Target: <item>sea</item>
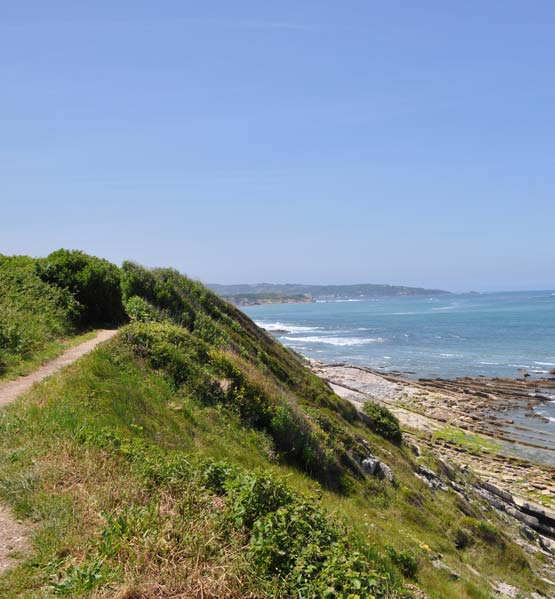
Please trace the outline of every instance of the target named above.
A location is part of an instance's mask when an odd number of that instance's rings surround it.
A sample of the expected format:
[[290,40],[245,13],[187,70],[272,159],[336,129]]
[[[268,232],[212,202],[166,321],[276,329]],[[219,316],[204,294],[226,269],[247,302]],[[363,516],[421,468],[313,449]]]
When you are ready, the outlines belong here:
[[[409,296],[374,299],[357,299],[288,304],[271,304],[243,307],[244,311],[260,326],[272,333],[278,340],[305,356],[325,362],[341,362],[362,365],[384,372],[393,372],[416,378],[453,378],[462,376],[521,377],[526,372],[533,377],[546,377],[555,366],[555,291],[516,292],[429,296]],[[549,421],[555,434],[555,393],[551,390],[553,400],[537,408]]]

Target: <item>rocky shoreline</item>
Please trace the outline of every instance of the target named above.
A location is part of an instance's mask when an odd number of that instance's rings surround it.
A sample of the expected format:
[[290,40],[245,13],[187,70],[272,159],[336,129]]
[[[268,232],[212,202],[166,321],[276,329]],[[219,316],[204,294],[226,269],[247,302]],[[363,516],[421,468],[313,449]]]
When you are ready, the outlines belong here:
[[555,436],[543,426],[548,419],[535,411],[537,407],[552,401],[555,394],[555,378],[536,379],[526,378],[519,379],[476,377],[463,377],[455,379],[408,379],[400,375],[382,373],[368,368],[346,364],[326,364],[312,361],[314,371],[336,387],[339,394],[356,403],[360,403],[369,398],[409,412],[410,416],[403,412],[402,417],[414,420],[418,426],[419,415],[432,420],[428,427],[436,430],[449,426],[504,442],[499,444],[499,449],[504,449],[510,454],[547,464],[555,464]]
[[[505,490],[551,506],[555,509],[555,452],[545,446],[540,447],[516,441],[498,425],[503,419],[498,415],[489,413],[493,411],[492,405],[497,405],[503,414],[502,393],[513,394],[507,400],[516,405],[518,395],[525,387],[518,382],[514,388],[518,393],[512,393],[510,384],[503,381],[494,401],[478,396],[475,401],[468,401],[468,393],[452,390],[458,387],[449,381],[442,381],[447,392],[439,391],[436,386],[429,386],[427,381],[412,381],[391,375],[385,375],[357,366],[312,362],[312,370],[327,381],[336,393],[361,408],[364,402],[370,400],[386,405],[399,419],[404,428],[422,444],[461,467],[469,466],[483,478]],[[535,405],[540,398],[519,397],[527,405]],[[479,390],[493,381],[488,379],[476,383],[475,389]]]
[[[518,438],[521,431],[513,435],[506,431],[514,426],[514,411],[530,412],[545,399],[537,389],[555,389],[555,380],[549,379],[538,381],[465,377],[457,380],[409,380],[398,375],[386,374],[357,366],[310,361],[313,371],[327,382],[336,393],[360,408],[370,400],[387,406],[400,420],[406,445],[418,456],[425,450],[431,453],[440,467],[436,472],[422,464],[415,473],[435,492],[455,492],[470,506],[476,497],[484,501],[503,518],[514,540],[529,554],[543,554],[545,565],[544,580],[555,588],[555,454],[549,447],[531,444]],[[517,590],[507,586],[506,590],[499,589],[499,596],[516,597]],[[537,456],[538,451],[543,463],[524,458]],[[437,567],[445,567],[439,559]],[[366,467],[377,467],[372,463]]]

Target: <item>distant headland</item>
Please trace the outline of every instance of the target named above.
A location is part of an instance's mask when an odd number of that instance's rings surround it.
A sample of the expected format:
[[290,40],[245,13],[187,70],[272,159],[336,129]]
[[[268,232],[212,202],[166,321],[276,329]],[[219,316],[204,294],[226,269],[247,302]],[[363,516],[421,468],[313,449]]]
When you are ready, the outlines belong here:
[[242,306],[275,303],[302,303],[316,301],[358,300],[386,297],[413,296],[430,296],[447,295],[451,293],[444,290],[381,284],[319,285],[258,283],[260,284],[235,284],[231,285],[215,284],[209,284],[208,287],[232,303]]

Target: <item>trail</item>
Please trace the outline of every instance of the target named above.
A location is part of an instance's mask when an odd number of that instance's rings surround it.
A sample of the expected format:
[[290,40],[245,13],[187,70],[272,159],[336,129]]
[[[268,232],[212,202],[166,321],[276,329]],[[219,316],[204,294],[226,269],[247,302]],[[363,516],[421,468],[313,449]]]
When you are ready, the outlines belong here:
[[[48,362],[30,374],[8,382],[0,384],[0,407],[5,406],[27,392],[37,383],[72,363],[92,350],[99,344],[111,338],[116,334],[118,330],[101,330],[94,338],[69,349],[58,357]],[[15,519],[8,508],[0,504],[0,575],[15,564],[20,557],[28,548],[28,536],[29,530]]]
[[61,355],[45,364],[30,374],[5,383],[0,383],[0,408],[14,401],[16,398],[30,390],[33,385],[66,366],[72,363],[95,348],[98,344],[111,338],[118,331],[114,330],[101,330],[95,338],[84,342],[67,350]]

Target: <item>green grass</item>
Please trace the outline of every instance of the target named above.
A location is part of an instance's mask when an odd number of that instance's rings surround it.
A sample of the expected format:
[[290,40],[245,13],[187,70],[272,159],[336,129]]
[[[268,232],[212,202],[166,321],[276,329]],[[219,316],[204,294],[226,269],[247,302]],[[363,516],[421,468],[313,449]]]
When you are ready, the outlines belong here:
[[502,448],[502,444],[489,437],[484,436],[477,433],[471,433],[455,427],[450,426],[446,426],[433,434],[435,438],[444,440],[467,448],[471,451],[476,452],[498,453]]

